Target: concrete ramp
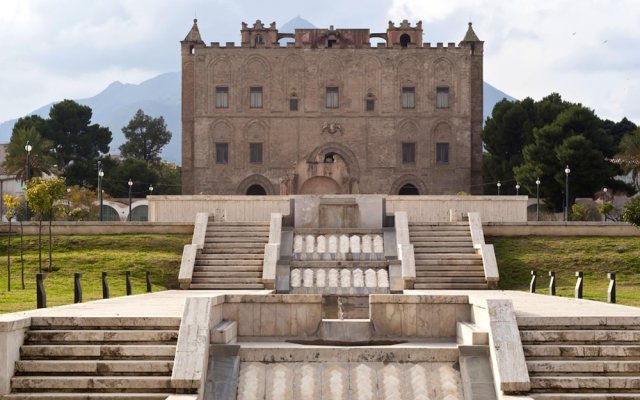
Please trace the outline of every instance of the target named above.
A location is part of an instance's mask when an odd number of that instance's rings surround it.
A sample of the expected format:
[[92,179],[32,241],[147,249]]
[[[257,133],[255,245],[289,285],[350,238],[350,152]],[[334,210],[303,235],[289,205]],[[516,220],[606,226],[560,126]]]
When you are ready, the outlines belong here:
[[436,362],[404,363],[364,362],[335,363],[305,362],[266,363],[261,362],[241,362],[237,400],[292,400],[296,399],[315,400],[456,400],[464,399],[459,369],[456,364],[449,362],[444,363]]

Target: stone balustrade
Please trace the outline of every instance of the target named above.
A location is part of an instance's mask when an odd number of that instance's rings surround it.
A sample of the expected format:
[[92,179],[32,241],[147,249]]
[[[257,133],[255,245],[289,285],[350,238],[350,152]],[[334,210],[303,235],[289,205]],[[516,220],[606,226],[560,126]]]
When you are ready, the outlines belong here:
[[298,292],[306,290],[312,292],[334,292],[339,293],[346,292],[356,294],[362,292],[363,294],[374,292],[376,293],[389,291],[389,277],[387,269],[380,269],[368,268],[364,270],[360,268],[293,268],[290,274],[290,283],[292,291]]
[[299,234],[294,236],[293,247],[293,256],[294,260],[333,260],[337,261],[344,260],[380,260],[384,259],[384,243],[383,236],[378,234],[372,235],[353,235],[349,236],[345,234],[341,235],[315,235],[311,234],[303,235]]

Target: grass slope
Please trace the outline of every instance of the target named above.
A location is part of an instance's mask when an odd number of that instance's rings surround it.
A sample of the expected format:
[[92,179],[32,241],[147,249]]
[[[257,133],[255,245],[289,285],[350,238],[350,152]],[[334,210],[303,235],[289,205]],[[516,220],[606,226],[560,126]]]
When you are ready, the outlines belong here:
[[584,274],[584,297],[588,299],[606,301],[608,283],[607,272],[616,272],[617,284],[617,301],[621,304],[640,306],[640,238],[606,237],[521,237],[515,238],[493,237],[486,240],[494,245],[500,274],[500,289],[529,290],[530,271],[534,269],[538,273],[537,292],[548,294],[549,277],[547,271],[555,271],[557,295],[573,297],[576,279],[575,272],[581,270]]
[[[125,296],[125,271],[131,271],[132,290],[134,294],[146,293],[145,271],[151,272],[152,286],[154,292],[177,287],[177,278],[183,245],[190,241],[190,235],[103,235],[99,236],[53,236],[53,272],[49,273],[45,281],[48,306],[53,306],[73,303],[73,283],[74,271],[83,273],[81,283],[83,290],[83,301],[102,299],[101,272],[107,271],[111,297]],[[36,308],[35,275],[38,271],[37,236],[25,236],[25,290],[21,290],[20,271],[19,240],[13,236],[11,254],[11,292],[7,292],[7,237],[0,238],[0,313],[12,312]],[[49,237],[43,236],[43,268],[45,273],[48,264],[47,241]]]

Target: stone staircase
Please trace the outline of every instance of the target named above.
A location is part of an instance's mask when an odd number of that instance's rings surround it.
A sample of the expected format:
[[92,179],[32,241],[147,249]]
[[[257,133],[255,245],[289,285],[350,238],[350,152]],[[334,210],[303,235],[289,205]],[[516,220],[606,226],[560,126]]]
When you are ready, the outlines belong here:
[[434,224],[414,223],[409,224],[410,243],[414,246],[416,273],[415,289],[487,289],[488,285],[485,276],[482,257],[478,255],[473,247],[469,226],[467,222]]
[[196,257],[190,289],[263,289],[262,276],[264,249],[269,237],[269,225],[266,223],[214,222],[211,217],[207,226],[204,247]]
[[31,329],[26,332],[25,341],[20,350],[20,360],[16,364],[16,372],[11,381],[11,393],[1,398],[16,400],[87,399],[104,400],[127,399],[164,399],[175,391],[170,384],[175,350],[179,327],[179,319],[170,319],[100,318],[33,317]]
[[550,326],[520,327],[521,338],[532,385],[532,398],[542,400],[563,400],[572,399],[597,400],[640,399],[640,326],[601,326],[596,324],[587,326]]

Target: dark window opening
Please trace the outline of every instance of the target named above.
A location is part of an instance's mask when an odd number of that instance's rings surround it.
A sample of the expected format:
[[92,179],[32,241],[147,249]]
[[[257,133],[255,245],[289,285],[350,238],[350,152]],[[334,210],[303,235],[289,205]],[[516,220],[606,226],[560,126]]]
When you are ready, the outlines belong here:
[[326,163],[334,163],[335,161],[335,157],[336,153],[331,152],[326,154],[325,154],[323,162]]
[[195,47],[192,45],[190,45],[189,52],[192,55],[196,54],[195,53]]
[[409,183],[404,185],[400,188],[400,189],[398,193],[400,195],[418,195],[420,194],[418,188],[414,185]]
[[255,36],[254,41],[255,45],[259,45],[264,44],[264,41],[262,35],[259,35],[259,34]]
[[449,108],[449,87],[438,87],[437,90],[436,107],[439,109],[444,109]]
[[404,109],[414,109],[415,107],[415,87],[402,87],[402,101],[401,101],[403,110]]
[[436,162],[442,164],[448,163],[449,161],[449,143],[437,143],[436,146]]
[[337,87],[326,87],[326,108],[338,108],[339,106],[339,88]]
[[366,111],[369,112],[373,112],[375,108],[375,100],[373,99],[366,99],[365,104],[366,102]]
[[216,108],[228,108],[229,104],[228,97],[228,87],[224,86],[225,87],[221,86],[216,88],[215,92],[216,96],[215,103]]
[[263,95],[262,87],[250,87],[250,108],[262,108],[263,106],[263,98],[262,93]]
[[289,101],[289,105],[290,111],[298,111],[298,99],[294,98],[291,98]]
[[402,48],[407,48],[409,43],[411,42],[411,39],[409,35],[405,33],[400,36],[400,44]]
[[249,186],[246,192],[246,195],[253,196],[262,196],[267,195],[266,190],[261,185],[257,184],[252,184],[254,185]]
[[337,40],[333,39],[329,39],[327,45],[327,47],[331,48],[335,45],[337,44]]
[[415,163],[416,159],[416,144],[412,142],[403,142],[402,145],[402,162],[406,164],[411,163]]
[[263,162],[263,144],[261,143],[250,143],[250,163],[258,163],[258,164]]
[[219,164],[228,164],[228,143],[216,143],[215,145],[216,157],[216,163]]

